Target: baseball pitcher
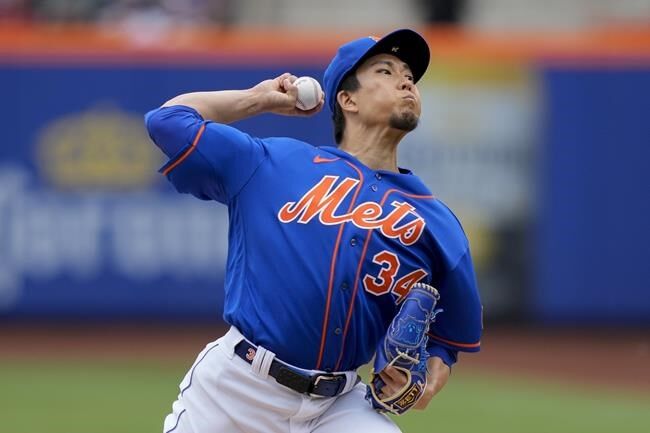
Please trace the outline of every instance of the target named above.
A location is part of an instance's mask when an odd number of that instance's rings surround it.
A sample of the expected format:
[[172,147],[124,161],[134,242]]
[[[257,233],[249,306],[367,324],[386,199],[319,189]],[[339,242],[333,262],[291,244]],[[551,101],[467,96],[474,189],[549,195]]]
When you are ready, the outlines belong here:
[[[290,72],[262,82],[249,89],[190,93],[177,96],[146,115],[145,120],[151,139],[170,159],[160,170],[179,192],[222,203],[229,209],[229,246],[225,287],[224,319],[230,326],[229,332],[203,349],[180,385],[180,393],[164,423],[164,433],[272,432],[285,433],[400,432],[386,414],[424,408],[446,383],[459,351],[474,352],[480,350],[481,307],[467,239],[456,216],[410,170],[397,166],[397,147],[403,137],[417,126],[422,104],[416,84],[429,66],[429,49],[425,40],[415,32],[404,28],[381,38],[363,37],[341,46],[323,75],[324,94],[317,106],[307,111],[297,108],[298,89]],[[335,147],[307,143],[291,138],[258,138],[227,125],[232,122],[262,113],[304,116],[316,114],[325,104],[333,115]],[[370,383],[361,383],[355,370],[374,359]]]

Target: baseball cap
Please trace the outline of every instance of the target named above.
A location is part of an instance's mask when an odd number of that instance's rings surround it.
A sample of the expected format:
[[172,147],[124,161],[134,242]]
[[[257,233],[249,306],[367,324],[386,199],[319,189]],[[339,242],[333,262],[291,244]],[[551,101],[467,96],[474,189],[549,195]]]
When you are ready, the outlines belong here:
[[333,114],[335,108],[337,91],[341,82],[347,74],[355,69],[365,60],[377,54],[392,54],[410,66],[415,83],[423,76],[428,66],[430,58],[429,48],[424,38],[415,31],[408,29],[401,29],[390,33],[382,38],[365,37],[352,41],[341,46],[325,71],[323,79],[326,101]]

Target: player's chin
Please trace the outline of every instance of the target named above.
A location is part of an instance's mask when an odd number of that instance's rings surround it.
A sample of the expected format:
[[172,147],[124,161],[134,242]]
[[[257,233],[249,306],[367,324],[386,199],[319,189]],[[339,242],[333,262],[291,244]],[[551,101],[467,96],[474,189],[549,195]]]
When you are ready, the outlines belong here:
[[389,120],[389,125],[393,128],[404,131],[409,132],[413,130],[417,127],[419,120],[419,113],[417,113],[413,110],[406,109],[392,115]]

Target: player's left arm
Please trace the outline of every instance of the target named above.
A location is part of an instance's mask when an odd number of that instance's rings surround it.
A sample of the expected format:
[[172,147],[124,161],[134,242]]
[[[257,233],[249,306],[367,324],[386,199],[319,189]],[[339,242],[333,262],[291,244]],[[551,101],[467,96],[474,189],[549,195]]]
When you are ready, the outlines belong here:
[[454,363],[458,352],[478,352],[481,346],[480,341],[483,328],[482,321],[482,308],[473,265],[469,248],[468,247],[455,264],[436,285],[441,297],[436,307],[442,310],[431,325],[428,332],[429,340],[427,349],[430,356],[440,356],[449,365]]
[[478,352],[480,348],[480,341],[483,327],[482,322],[482,308],[475,274],[469,247],[453,268],[445,276],[439,284],[440,300],[437,306],[443,310],[436,316],[436,320],[430,326],[427,350],[430,356],[427,363],[428,370],[427,385],[423,396],[415,407],[417,409],[424,409],[432,399],[447,383],[451,370],[451,366],[458,360],[458,351],[467,352]]
[[[429,357],[427,361],[427,384],[422,396],[414,408],[419,409],[425,409],[435,395],[441,391],[448,381],[452,366],[457,360],[459,351],[470,352],[476,352],[480,350],[480,339],[482,331],[482,317],[480,300],[470,253],[468,249],[457,263],[437,285],[441,297],[436,307],[444,310],[437,315],[434,323],[430,326],[427,350]],[[397,370],[388,366],[380,375],[386,386],[383,390],[384,394],[390,395],[406,385],[406,377]]]

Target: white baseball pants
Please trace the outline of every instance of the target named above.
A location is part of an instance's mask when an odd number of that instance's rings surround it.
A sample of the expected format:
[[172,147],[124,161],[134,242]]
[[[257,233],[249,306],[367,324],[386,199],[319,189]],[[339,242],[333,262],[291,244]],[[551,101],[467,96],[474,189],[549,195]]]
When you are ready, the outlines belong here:
[[273,354],[259,347],[252,366],[234,354],[234,346],[244,338],[236,328],[232,327],[227,334],[206,346],[180,384],[180,393],[172,408],[172,413],[165,418],[163,433],[344,433],[354,431],[380,433],[400,433],[399,428],[387,417],[374,411],[364,398],[366,386],[362,383],[356,384],[356,372],[346,372],[348,379],[344,392],[335,397],[324,397],[301,394],[278,383],[268,373]]

